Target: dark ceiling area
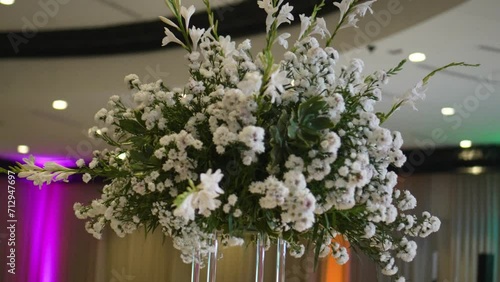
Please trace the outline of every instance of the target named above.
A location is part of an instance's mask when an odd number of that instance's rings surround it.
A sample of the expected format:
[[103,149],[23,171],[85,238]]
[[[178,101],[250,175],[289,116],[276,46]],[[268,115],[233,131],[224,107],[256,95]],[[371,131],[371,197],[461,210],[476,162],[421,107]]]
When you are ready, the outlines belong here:
[[[161,48],[161,40],[165,24],[158,20],[143,22],[117,26],[101,27],[89,29],[79,29],[48,31],[41,31],[33,34],[28,30],[24,32],[20,31],[13,31],[0,33],[0,57],[10,57],[14,58],[33,57],[89,56],[139,52],[153,50]],[[235,36],[244,36],[258,33],[263,31],[266,16],[265,12],[258,7],[254,1],[249,0],[230,7],[219,7],[214,12],[215,16],[222,15],[224,21],[219,26],[219,33]],[[321,2],[317,0],[309,1],[293,0],[289,3],[294,6],[293,13],[296,19],[302,14],[310,14],[316,4]],[[208,26],[207,14],[204,12],[194,14],[191,20],[192,25],[199,27],[204,27]],[[335,6],[327,5],[321,10],[321,14],[336,11]],[[301,23],[297,19],[294,24]],[[176,47],[172,44],[167,47]]]

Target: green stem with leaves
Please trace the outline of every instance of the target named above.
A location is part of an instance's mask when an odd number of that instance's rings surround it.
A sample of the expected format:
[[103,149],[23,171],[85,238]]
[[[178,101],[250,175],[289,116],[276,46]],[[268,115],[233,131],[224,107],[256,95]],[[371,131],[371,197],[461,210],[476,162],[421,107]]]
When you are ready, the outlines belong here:
[[330,46],[335,36],[339,30],[340,30],[348,16],[353,10],[353,9],[356,5],[358,1],[359,0],[354,0],[350,5],[348,9],[339,22],[334,31],[330,37],[327,41],[325,45],[326,47]]

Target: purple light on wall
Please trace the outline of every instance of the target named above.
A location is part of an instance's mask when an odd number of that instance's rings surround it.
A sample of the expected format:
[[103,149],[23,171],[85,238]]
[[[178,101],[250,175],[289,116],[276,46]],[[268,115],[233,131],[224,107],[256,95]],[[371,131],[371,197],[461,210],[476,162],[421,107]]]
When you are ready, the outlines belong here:
[[[71,168],[76,166],[75,162],[77,161],[66,157],[61,157],[42,155],[37,155],[33,154],[33,155],[35,159],[35,164],[42,167],[45,162],[51,161],[63,166]],[[22,160],[25,158],[29,158],[31,154],[25,154],[13,153],[11,154],[4,154],[0,155],[0,158],[16,162],[24,163]]]
[[55,282],[60,282],[59,270],[64,268],[64,260],[61,259],[60,244],[62,234],[61,223],[61,214],[60,205],[62,200],[61,193],[64,185],[54,183],[48,186],[43,186],[41,190],[34,187],[30,189],[32,184],[23,181],[26,186],[26,199],[27,205],[23,207],[24,211],[24,219],[27,225],[28,233],[24,240],[26,241],[28,258],[28,281]]

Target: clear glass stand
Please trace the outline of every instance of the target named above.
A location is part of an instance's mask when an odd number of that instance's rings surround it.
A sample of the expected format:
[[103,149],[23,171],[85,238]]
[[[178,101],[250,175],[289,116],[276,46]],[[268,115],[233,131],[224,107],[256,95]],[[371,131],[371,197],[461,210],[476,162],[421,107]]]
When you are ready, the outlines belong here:
[[[265,276],[265,262],[267,238],[266,235],[259,233],[255,233],[251,236],[247,236],[245,239],[253,237],[252,241],[255,241],[255,258],[254,281],[257,282],[264,282]],[[211,251],[206,258],[206,268],[206,282],[216,282],[217,274],[217,266],[221,250],[219,250],[220,240],[220,234],[215,231],[210,240]],[[276,250],[275,281],[278,282],[285,282],[285,267],[287,248],[287,242],[280,237],[276,242]],[[191,282],[200,282],[201,278],[202,267],[201,256],[198,250],[193,255]],[[250,257],[245,258],[236,258],[243,263],[251,263],[244,261]],[[220,262],[224,264],[224,260]],[[268,273],[268,279],[270,278]]]

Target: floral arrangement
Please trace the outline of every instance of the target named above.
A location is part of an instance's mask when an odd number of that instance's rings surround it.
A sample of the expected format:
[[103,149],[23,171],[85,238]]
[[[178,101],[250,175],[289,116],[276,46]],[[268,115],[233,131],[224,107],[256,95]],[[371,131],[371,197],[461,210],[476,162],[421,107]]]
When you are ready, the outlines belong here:
[[[253,231],[263,234],[271,241],[281,238],[287,241],[292,255],[299,257],[305,252],[304,242],[313,243],[317,258],[331,254],[340,265],[349,260],[347,250],[333,239],[339,235],[349,241],[352,247],[366,254],[379,264],[384,275],[395,275],[398,271],[395,260],[411,261],[415,257],[417,246],[411,237],[425,237],[439,229],[440,220],[425,211],[420,218],[410,213],[417,201],[409,192],[395,189],[397,176],[388,166],[402,167],[406,159],[401,149],[403,141],[400,133],[381,126],[395,110],[425,97],[425,87],[433,73],[448,67],[467,64],[453,63],[431,73],[395,103],[387,113],[374,112],[374,104],[382,99],[381,87],[403,68],[404,60],[392,69],[363,75],[363,60],[353,59],[348,66],[336,67],[340,55],[330,46],[338,30],[355,25],[358,18],[371,10],[372,1],[345,0],[334,4],[340,9],[340,20],[331,33],[317,13],[326,3],[318,3],[310,16],[300,15],[300,32],[293,43],[289,45],[291,34],[278,32],[280,25],[293,21],[292,6],[282,0],[262,0],[257,3],[266,13],[266,47],[254,56],[249,39],[237,44],[228,36],[219,35],[209,1],[205,0],[210,28],[191,27],[190,20],[196,9],[183,7],[180,0],[166,0],[176,21],[161,17],[166,26],[163,44],[176,43],[185,48],[190,77],[183,88],[169,88],[161,82],[143,84],[136,75],[128,75],[124,81],[132,91],[133,105],[128,105],[117,96],[111,96],[107,107],[97,112],[94,119],[102,125],[89,129],[89,137],[102,139],[115,149],[96,150],[91,161],[78,160],[74,169],[47,162],[43,168],[36,166],[32,157],[13,169],[37,185],[67,179],[72,174],[83,174],[84,183],[100,176],[107,181],[100,198],[87,205],[76,203],[74,207],[77,218],[86,219],[86,230],[98,239],[107,224],[121,237],[144,226],[148,232],[159,227],[165,235],[173,238],[174,246],[181,251],[184,262],[191,262],[194,249],[206,255],[210,248],[208,240],[215,231],[222,235],[224,245],[241,244],[244,232]],[[271,50],[276,43],[285,49],[283,59],[277,61]]]

